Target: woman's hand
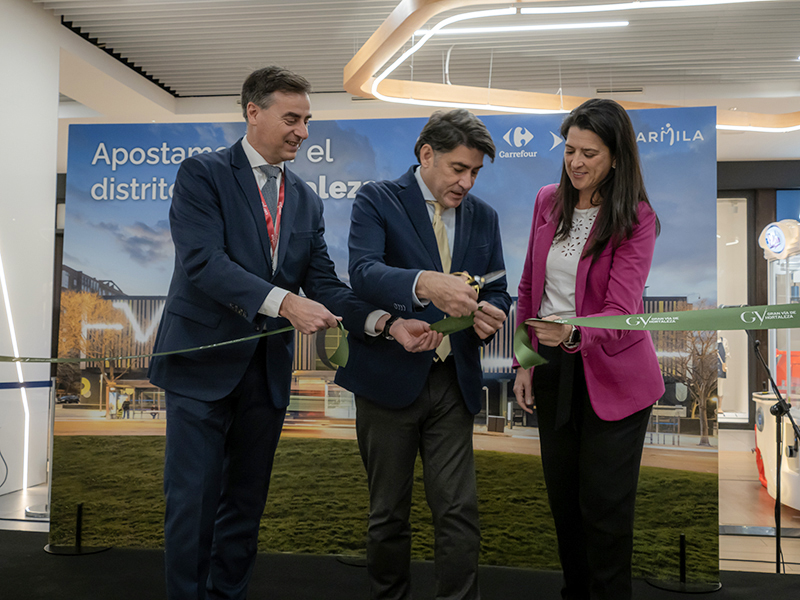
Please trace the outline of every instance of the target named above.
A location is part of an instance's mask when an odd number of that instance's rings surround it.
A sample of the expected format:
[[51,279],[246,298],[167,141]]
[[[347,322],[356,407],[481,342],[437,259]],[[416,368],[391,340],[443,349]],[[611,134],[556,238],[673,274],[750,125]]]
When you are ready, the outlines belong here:
[[513,389],[517,403],[526,413],[533,414],[533,398],[531,378],[531,370],[520,367],[516,369],[516,377]]
[[535,321],[528,324],[533,330],[540,344],[551,347],[556,347],[568,340],[572,331],[573,325],[551,322],[561,318],[556,315],[551,315],[543,319],[549,322]]

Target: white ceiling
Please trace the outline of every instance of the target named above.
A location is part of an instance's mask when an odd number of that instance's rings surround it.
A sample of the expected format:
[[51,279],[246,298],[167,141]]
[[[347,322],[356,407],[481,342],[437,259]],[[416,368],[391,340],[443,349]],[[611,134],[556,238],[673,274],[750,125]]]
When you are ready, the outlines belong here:
[[[496,25],[508,22],[551,23],[628,20],[630,24],[623,28],[434,37],[391,77],[443,83],[448,72],[451,84],[512,89],[579,96],[597,96],[600,89],[642,88],[642,93],[609,93],[615,99],[679,105],[716,105],[722,110],[779,113],[800,111],[800,0],[767,1],[680,9],[659,9],[563,16],[517,16],[467,23],[461,26]],[[282,65],[308,77],[316,93],[342,93],[343,68],[401,0],[31,0],[158,82],[178,98],[238,96],[245,75],[266,63]],[[601,0],[508,3],[517,6],[562,6],[605,3]],[[474,4],[467,9],[441,13],[431,19],[430,26],[457,12],[499,7]],[[799,147],[778,157],[800,157]]]
[[[443,82],[445,56],[452,46],[449,74],[452,83],[555,93],[559,87],[567,95],[594,95],[596,89],[662,86],[739,86],[760,96],[766,86],[775,94],[800,93],[800,0],[777,0],[716,6],[658,9],[576,15],[519,16],[471,21],[463,26],[535,23],[630,21],[625,28],[573,30],[436,37],[414,56],[413,77],[418,80]],[[34,0],[102,46],[113,51],[180,96],[238,95],[244,75],[266,63],[281,64],[307,76],[317,92],[341,92],[343,67],[396,6],[400,0],[165,0],[128,0],[120,3],[107,0]],[[571,2],[530,2],[520,6],[599,4],[598,0],[579,0]],[[410,63],[394,76],[411,77]],[[434,16],[434,23],[463,9]],[[498,7],[476,5],[469,10]]]
[[252,70],[268,64],[281,65],[303,74],[312,82],[315,92],[342,92],[343,67],[396,6],[399,0],[164,0],[128,0],[123,2],[110,0],[33,0],[105,48],[118,54],[181,97],[231,95],[239,94],[243,80]]

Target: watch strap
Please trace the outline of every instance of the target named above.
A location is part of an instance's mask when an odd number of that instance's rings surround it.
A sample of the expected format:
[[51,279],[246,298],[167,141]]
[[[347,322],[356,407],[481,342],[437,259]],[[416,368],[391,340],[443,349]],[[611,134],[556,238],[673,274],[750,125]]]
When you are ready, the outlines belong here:
[[380,334],[381,337],[388,340],[395,340],[389,333],[392,325],[400,318],[394,315],[391,315],[384,325],[383,329]]

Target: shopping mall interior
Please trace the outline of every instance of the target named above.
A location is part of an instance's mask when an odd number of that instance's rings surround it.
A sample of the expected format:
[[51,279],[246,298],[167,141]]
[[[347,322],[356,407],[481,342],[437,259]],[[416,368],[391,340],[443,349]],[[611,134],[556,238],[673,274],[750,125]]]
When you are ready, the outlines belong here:
[[[486,121],[499,151],[496,161],[485,164],[475,188],[500,214],[510,239],[527,237],[535,189],[558,180],[562,141],[555,132],[564,115],[589,97],[613,98],[632,114],[652,202],[663,224],[656,268],[644,294],[645,313],[800,303],[800,0],[645,0],[620,4],[594,0],[170,0],[165,2],[84,0],[0,0],[0,281],[0,558],[2,580],[15,579],[9,598],[96,597],[163,597],[162,551],[124,547],[67,559],[47,553],[54,446],[62,436],[164,436],[164,393],[146,380],[147,357],[128,362],[123,375],[101,361],[82,361],[74,369],[17,357],[63,357],[62,293],[92,292],[124,316],[122,355],[147,355],[164,306],[173,257],[164,195],[188,147],[227,147],[244,133],[239,96],[243,79],[253,70],[273,63],[300,73],[311,82],[312,136],[297,169],[325,203],[328,246],[345,279],[349,209],[359,186],[396,167],[413,163],[412,146],[421,124],[437,109],[464,106]],[[777,423],[770,411],[780,394],[790,402],[800,393],[800,339],[789,329],[652,333],[668,391],[652,412],[642,465],[718,475],[720,591],[701,590],[700,597],[795,598],[800,585],[800,455],[791,420],[800,421],[796,406]],[[355,440],[353,395],[334,384],[329,356],[337,336],[298,336],[292,394],[284,437]],[[485,405],[474,419],[475,450],[538,456],[538,424],[513,402],[513,317],[483,355]],[[334,556],[261,554],[251,594],[279,598],[366,598],[364,564]],[[529,598],[532,586],[543,591],[537,597],[558,597],[558,573],[486,565],[482,574],[485,598]],[[510,296],[516,297],[524,251],[505,241]],[[782,222],[789,249],[779,256],[765,249],[768,227]],[[691,590],[668,591],[638,578],[634,597],[658,600]],[[432,590],[432,564],[414,563],[415,586]],[[705,360],[712,366],[703,393],[689,371]],[[132,175],[139,178],[142,196],[113,196]],[[520,196],[514,202],[492,197],[492,185]],[[115,224],[108,210],[122,205],[131,215]],[[122,418],[124,401],[131,407],[131,418]],[[514,188],[515,172],[527,178]]]

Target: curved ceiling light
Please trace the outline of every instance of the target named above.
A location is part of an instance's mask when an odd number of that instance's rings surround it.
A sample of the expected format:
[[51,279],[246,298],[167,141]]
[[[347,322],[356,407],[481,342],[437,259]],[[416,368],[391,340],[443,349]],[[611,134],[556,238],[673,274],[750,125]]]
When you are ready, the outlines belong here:
[[[362,47],[344,69],[344,88],[355,95],[397,103],[441,107],[457,107],[504,112],[541,114],[565,112],[579,105],[588,98],[517,91],[387,79],[389,75],[434,36],[455,33],[454,29],[444,30],[447,26],[464,20],[516,14],[518,9],[513,7],[464,13],[445,19],[429,30],[417,29],[441,11],[474,4],[507,4],[509,0],[403,0]],[[757,2],[772,2],[780,0],[650,0],[652,1],[598,5],[518,8],[520,14],[580,14],[656,8],[676,8]],[[780,133],[800,130],[800,112],[781,115],[738,112],[718,116],[717,129],[724,130]],[[378,76],[373,75],[410,39],[419,33],[424,36]],[[668,107],[661,104],[624,101],[620,105],[630,109]],[[460,34],[499,31],[503,28],[476,28],[459,29]]]
[[440,107],[477,109],[505,112],[535,114],[548,114],[570,112],[562,106],[556,109],[513,107],[490,103],[477,103],[446,101],[429,99],[423,100],[386,95],[378,91],[378,85],[429,41],[433,37],[437,35],[496,33],[546,30],[615,27],[628,26],[628,21],[589,23],[576,23],[541,25],[532,25],[456,28],[444,29],[450,25],[461,21],[500,16],[508,16],[517,14],[517,8],[509,8],[470,12],[453,16],[441,21],[429,30],[418,30],[415,35],[422,35],[421,39],[402,55],[376,78],[372,81],[371,94],[376,98],[387,102]]

